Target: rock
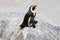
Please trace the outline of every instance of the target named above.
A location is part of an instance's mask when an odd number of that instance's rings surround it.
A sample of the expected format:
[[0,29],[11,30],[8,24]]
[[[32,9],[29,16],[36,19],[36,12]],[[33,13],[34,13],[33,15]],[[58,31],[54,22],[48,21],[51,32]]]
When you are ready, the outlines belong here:
[[[19,15],[19,16],[14,13],[13,13],[14,15],[13,18],[11,17],[12,14],[9,15],[9,17],[7,17],[7,19],[5,17],[4,20],[1,21],[0,19],[0,34],[1,36],[0,36],[0,40],[60,40],[60,27],[59,26],[53,26],[52,24],[45,22],[42,20],[40,19],[39,20],[37,19],[38,20],[38,23],[37,23],[36,28],[32,28],[32,27],[26,27],[23,29],[20,30],[20,27],[19,27],[21,21],[23,20],[20,17],[23,17]],[[17,16],[15,17],[15,15]],[[3,16],[2,19],[3,19]],[[4,20],[6,20],[4,21]],[[18,13],[17,13],[18,14]],[[5,14],[6,15],[6,14]]]

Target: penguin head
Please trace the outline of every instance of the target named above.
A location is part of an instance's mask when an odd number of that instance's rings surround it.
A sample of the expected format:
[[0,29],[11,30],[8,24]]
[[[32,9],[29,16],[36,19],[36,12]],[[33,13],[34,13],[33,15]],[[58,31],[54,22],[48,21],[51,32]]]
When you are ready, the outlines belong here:
[[31,5],[29,9],[30,10],[34,11],[37,5]]
[[31,6],[30,7],[30,11],[34,14],[32,15],[37,15],[34,13],[36,13],[35,9],[37,5],[33,5]]
[[31,7],[33,11],[34,11],[37,5],[34,5]]

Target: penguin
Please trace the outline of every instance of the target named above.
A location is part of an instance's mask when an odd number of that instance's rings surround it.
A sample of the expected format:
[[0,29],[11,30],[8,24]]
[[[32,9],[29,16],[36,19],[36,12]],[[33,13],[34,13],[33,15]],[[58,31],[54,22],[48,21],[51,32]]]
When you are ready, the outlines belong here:
[[[34,20],[34,19],[36,15],[35,9],[37,5],[31,5],[28,11],[24,17],[24,19],[22,23],[19,27],[21,27],[22,30],[24,27],[34,26],[32,27],[35,28],[35,24],[38,22]],[[29,19],[30,19],[30,20],[29,21]],[[32,24],[32,25],[31,26],[31,24]]]

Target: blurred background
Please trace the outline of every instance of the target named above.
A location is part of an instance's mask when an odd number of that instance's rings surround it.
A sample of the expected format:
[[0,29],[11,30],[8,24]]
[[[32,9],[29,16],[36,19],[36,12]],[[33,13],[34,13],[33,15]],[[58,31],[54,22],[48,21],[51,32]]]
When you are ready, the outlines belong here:
[[28,10],[31,5],[38,5],[36,9],[37,15],[36,17],[50,23],[54,25],[56,25],[60,26],[60,0],[0,0],[0,14],[3,13],[8,13],[15,12],[24,13],[25,14]]

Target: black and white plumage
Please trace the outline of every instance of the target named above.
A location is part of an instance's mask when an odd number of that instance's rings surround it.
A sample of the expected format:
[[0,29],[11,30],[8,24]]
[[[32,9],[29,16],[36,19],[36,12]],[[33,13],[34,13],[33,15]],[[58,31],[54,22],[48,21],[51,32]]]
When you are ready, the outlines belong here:
[[35,24],[38,22],[34,20],[34,19],[36,15],[35,9],[37,5],[33,5],[31,6],[30,7],[28,12],[27,12],[21,25],[20,26],[22,30],[24,27],[34,26],[32,27],[35,28]]

